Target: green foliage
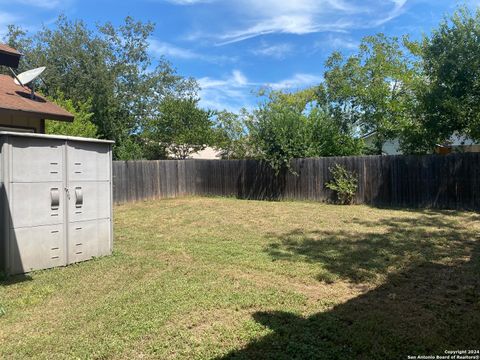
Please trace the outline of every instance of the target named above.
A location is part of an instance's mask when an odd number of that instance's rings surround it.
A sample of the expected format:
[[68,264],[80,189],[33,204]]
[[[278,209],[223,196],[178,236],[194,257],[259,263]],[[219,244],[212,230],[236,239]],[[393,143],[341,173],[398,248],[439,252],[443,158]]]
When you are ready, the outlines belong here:
[[312,146],[312,156],[343,156],[360,155],[363,151],[364,145],[363,140],[355,137],[353,129],[349,126],[345,130],[334,117],[327,113],[323,109],[317,108],[313,108],[308,116],[312,130],[311,138]]
[[275,170],[288,166],[290,158],[298,157],[357,154],[359,150],[354,134],[358,137],[373,132],[374,147],[360,151],[380,154],[385,141],[397,138],[404,153],[431,153],[436,145],[448,143],[453,135],[465,136],[480,142],[480,18],[480,9],[473,14],[465,8],[460,8],[449,18],[443,21],[435,31],[421,42],[410,41],[408,37],[398,38],[380,34],[365,37],[360,45],[358,52],[348,58],[335,51],[326,61],[325,81],[314,88],[290,94],[271,93],[268,102],[253,114],[253,129],[252,133],[259,157],[268,161]]
[[130,135],[121,141],[120,145],[116,146],[116,155],[118,159],[122,159],[139,160],[147,158],[149,149],[145,145],[143,141],[136,135]]
[[[43,75],[44,83],[39,84],[38,90],[47,95],[54,97],[58,91],[75,104],[91,102],[92,120],[98,128],[98,135],[102,138],[115,140],[114,154],[115,158],[128,159],[138,155],[138,151],[143,152],[143,143],[130,139],[143,130],[144,123],[153,120],[159,111],[158,107],[166,97],[192,97],[198,92],[195,80],[178,76],[170,64],[162,58],[153,60],[148,53],[149,39],[154,29],[153,23],[138,22],[129,17],[120,25],[115,27],[110,23],[99,25],[93,30],[87,27],[83,21],[71,21],[61,15],[53,27],[45,27],[31,35],[17,27],[10,27],[5,40],[25,54],[19,71],[36,66],[48,66]],[[127,152],[134,144],[135,152]]]
[[314,101],[314,93],[312,88],[304,91],[291,94],[273,91],[268,94],[268,101],[252,114],[252,118],[249,122],[251,139],[255,147],[254,154],[268,162],[277,173],[283,169],[290,169],[290,159],[297,158],[339,155],[352,155],[361,153],[363,141],[354,138],[351,127],[343,127],[329,111]]
[[84,137],[91,138],[98,138],[98,128],[92,121],[93,113],[90,111],[91,107],[91,101],[81,102],[83,103],[74,104],[72,100],[66,100],[63,95],[59,93],[56,97],[49,99],[74,115],[74,119],[73,123],[46,120],[45,131],[48,134],[53,134]]
[[337,52],[333,53],[326,62],[325,82],[324,86],[325,98],[335,115],[342,123],[356,126],[362,134],[375,132],[375,152],[381,154],[382,145],[385,141],[396,137],[404,119],[409,117],[415,100],[414,92],[415,86],[419,80],[418,59],[414,44],[410,42],[405,38],[401,41],[395,37],[390,38],[381,33],[377,35],[365,37],[360,46],[358,53],[346,58]]
[[338,199],[339,203],[345,205],[352,204],[357,190],[357,186],[358,181],[355,173],[349,171],[344,167],[337,163],[334,166],[329,168],[333,178],[331,182],[326,183],[326,187],[336,192]]
[[442,144],[448,141],[453,134],[465,135],[475,140],[480,141],[480,9],[473,14],[466,8],[460,8],[450,17],[446,19],[435,29],[430,37],[425,37],[421,46],[423,57],[423,70],[426,81],[419,97],[419,101],[421,105],[421,113],[406,126],[402,140],[403,148],[409,152],[430,152],[436,144]]
[[214,133],[214,143],[217,148],[222,150],[222,158],[227,159],[244,159],[253,156],[253,152],[251,147],[249,134],[248,131],[249,125],[248,123],[250,118],[247,110],[242,109],[239,115],[225,110],[216,113]]
[[150,151],[150,155],[164,153],[168,154],[177,159],[185,159],[192,153],[202,150],[208,145],[214,142],[213,123],[212,117],[214,112],[203,110],[198,107],[198,100],[193,98],[180,99],[174,98],[167,98],[159,105],[159,114],[146,125],[144,133],[145,140]]
[[[447,143],[452,135],[464,135],[480,142],[480,9],[473,13],[466,8],[460,8],[420,42],[378,34],[365,37],[356,53],[346,57],[336,51],[328,58],[323,82],[316,87],[291,93],[261,91],[268,99],[251,113],[233,114],[225,111],[214,114],[198,107],[198,86],[194,79],[179,76],[171,64],[163,59],[152,59],[148,51],[149,39],[154,29],[153,24],[138,22],[129,17],[117,27],[107,23],[90,30],[83,21],[71,21],[61,15],[53,27],[45,27],[33,34],[29,34],[19,27],[9,26],[5,41],[25,54],[19,70],[45,65],[47,69],[37,90],[55,99],[59,93],[79,112],[81,121],[70,125],[49,123],[48,130],[56,133],[93,134],[99,137],[115,140],[114,157],[118,159],[163,158],[172,152],[174,157],[182,158],[209,145],[224,149],[224,158],[241,158],[252,157],[265,159],[277,172],[288,167],[291,158],[369,153],[380,153],[385,140],[399,138],[403,153],[429,153],[439,144]],[[374,133],[374,149],[366,149],[358,138],[370,132]],[[88,124],[89,120],[95,124],[96,130]],[[94,114],[85,120],[88,113]]]

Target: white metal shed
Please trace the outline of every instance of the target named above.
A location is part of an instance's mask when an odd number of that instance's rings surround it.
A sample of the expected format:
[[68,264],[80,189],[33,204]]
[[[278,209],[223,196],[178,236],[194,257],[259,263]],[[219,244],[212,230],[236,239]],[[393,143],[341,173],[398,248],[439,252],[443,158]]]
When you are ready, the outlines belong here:
[[28,133],[0,132],[0,270],[7,274],[16,274],[70,264],[100,256],[111,254],[113,241],[112,216],[112,141]]

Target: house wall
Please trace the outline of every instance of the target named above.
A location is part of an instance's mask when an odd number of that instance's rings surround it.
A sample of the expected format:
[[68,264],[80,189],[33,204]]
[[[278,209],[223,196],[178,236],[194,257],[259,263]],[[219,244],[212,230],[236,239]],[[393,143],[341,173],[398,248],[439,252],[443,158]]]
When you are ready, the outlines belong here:
[[[218,160],[222,158],[222,151],[218,149],[211,147],[207,146],[206,148],[197,152],[192,153],[187,157],[190,159],[199,159]],[[174,153],[168,148],[166,149],[168,158],[173,159],[175,159]],[[191,147],[190,150],[194,150]]]
[[0,112],[0,130],[7,131],[22,131],[40,133],[45,133],[45,121],[37,117],[26,115],[18,115],[18,113],[10,112]]
[[[385,155],[392,155],[403,154],[400,150],[399,140],[397,139],[392,139],[394,140],[389,140],[384,143],[382,147],[382,153]],[[365,145],[370,148],[374,148],[374,136],[371,136],[364,138]]]
[[400,147],[398,139],[393,139],[395,140],[389,140],[384,143],[382,149],[383,153],[387,155],[393,155],[402,154],[402,153],[399,149],[401,148]]
[[[434,150],[435,153],[441,154],[445,154],[459,152],[480,152],[480,145],[475,143],[473,140],[467,137],[455,134],[450,138],[450,145],[445,147],[439,147]],[[389,140],[384,143],[382,149],[383,155],[398,155],[403,154],[400,149],[399,139],[392,139],[394,140]],[[372,135],[364,138],[365,144],[369,147],[373,147],[374,137],[376,136]]]
[[221,151],[211,147],[206,147],[205,149],[192,154],[191,154],[189,158],[194,159],[212,159],[210,160],[217,159],[217,160],[221,159]]
[[465,136],[459,135],[460,134],[455,134],[451,136],[450,141],[452,146],[469,146],[476,145],[476,143],[471,139]]

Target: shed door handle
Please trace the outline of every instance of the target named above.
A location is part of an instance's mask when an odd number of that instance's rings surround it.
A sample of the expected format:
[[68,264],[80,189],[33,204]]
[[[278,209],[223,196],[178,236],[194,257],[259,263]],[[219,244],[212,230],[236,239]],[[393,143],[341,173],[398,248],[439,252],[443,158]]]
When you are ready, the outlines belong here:
[[60,201],[60,193],[58,188],[52,188],[50,189],[51,201],[51,209],[53,210],[57,210],[59,209]]
[[75,190],[75,205],[78,209],[79,208],[83,206],[83,195],[82,188],[80,187],[76,187]]

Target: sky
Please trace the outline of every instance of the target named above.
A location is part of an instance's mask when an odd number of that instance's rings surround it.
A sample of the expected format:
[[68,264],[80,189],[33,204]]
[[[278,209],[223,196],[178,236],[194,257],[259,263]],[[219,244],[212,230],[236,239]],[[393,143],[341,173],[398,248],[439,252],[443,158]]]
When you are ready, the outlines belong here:
[[408,33],[414,40],[429,32],[447,15],[452,13],[458,5],[465,4],[473,9],[480,5],[480,0],[472,0],[465,2],[441,0],[222,0],[15,0],[0,0],[0,36],[4,35],[7,24],[17,24],[32,33],[44,26],[52,26],[59,15],[64,14],[70,19],[81,19],[91,26],[109,21],[118,26],[127,15],[143,21],[152,21],[156,26],[153,36],[149,40],[149,52],[153,58],[166,57],[182,75],[196,78],[201,87],[201,105],[206,108],[221,110],[238,111],[241,107],[252,108],[260,101],[256,95],[259,88],[266,86],[276,90],[297,90],[320,83],[324,72],[324,62],[333,51],[337,50],[347,55],[355,52],[363,37],[381,32],[391,36],[401,36]]

